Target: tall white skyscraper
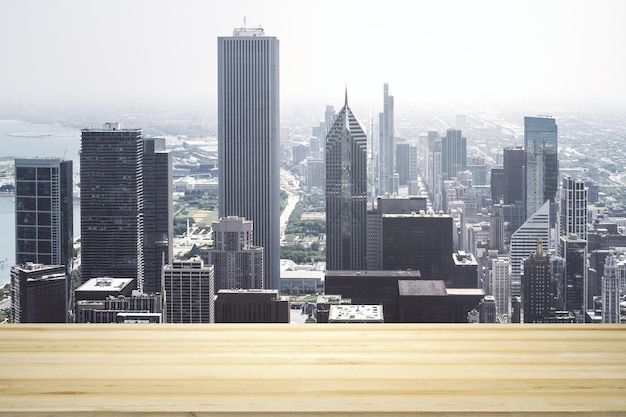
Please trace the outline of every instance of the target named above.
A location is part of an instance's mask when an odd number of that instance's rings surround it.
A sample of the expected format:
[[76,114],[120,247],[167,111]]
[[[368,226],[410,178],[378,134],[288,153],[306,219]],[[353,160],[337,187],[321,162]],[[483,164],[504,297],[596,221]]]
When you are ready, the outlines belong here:
[[492,259],[491,272],[491,290],[496,302],[496,306],[497,314],[504,315],[510,317],[511,311],[511,280],[509,264],[509,260],[505,257],[499,257]]
[[395,140],[394,133],[395,129],[394,124],[394,97],[389,94],[389,88],[388,83],[384,83],[383,100],[383,112],[379,113],[379,165],[380,169],[379,188],[379,195],[393,192],[393,175],[395,172]]
[[264,247],[264,288],[278,289],[280,272],[280,236],[279,221],[280,217],[279,176],[280,165],[279,130],[279,40],[275,37],[266,36],[261,28],[240,28],[234,30],[232,37],[218,37],[218,146],[219,180],[219,218],[231,216],[244,217],[254,222],[254,245]]

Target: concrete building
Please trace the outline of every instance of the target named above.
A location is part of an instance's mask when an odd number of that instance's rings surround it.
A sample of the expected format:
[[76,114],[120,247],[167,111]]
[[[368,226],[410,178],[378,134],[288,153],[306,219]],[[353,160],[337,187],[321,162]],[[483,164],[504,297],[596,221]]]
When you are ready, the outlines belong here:
[[315,311],[316,315],[316,323],[328,323],[330,314],[331,307],[334,305],[350,305],[352,301],[348,298],[344,298],[340,295],[326,294],[320,294],[317,298]]
[[102,129],[83,129],[82,133],[80,162],[81,230],[81,281],[84,283],[92,278],[108,276],[134,278],[138,290],[143,291],[144,275],[144,182],[143,167],[144,143],[141,129],[121,129],[119,123],[106,123]]
[[491,295],[486,295],[481,301],[479,305],[479,323],[497,323],[497,319],[496,302],[495,298]]
[[78,300],[76,304],[76,323],[162,323],[163,299],[162,294],[158,293],[149,295],[140,293],[134,291],[130,296],[117,296],[111,295],[99,300]]
[[233,31],[233,37],[218,37],[218,136],[219,178],[219,217],[238,216],[253,221],[255,229],[254,245],[264,249],[264,288],[278,289],[280,273],[280,182],[279,178],[280,166],[279,136],[280,132],[279,109],[279,40],[275,37],[266,36],[263,29],[249,28],[240,28]]
[[510,272],[510,263],[508,257],[498,257],[492,259],[491,270],[491,291],[496,303],[496,311],[498,315],[503,316],[511,317],[511,303],[512,289]]
[[10,322],[15,323],[67,323],[71,317],[67,312],[74,311],[67,296],[69,292],[68,286],[71,282],[63,265],[56,266],[28,263],[27,264],[13,265],[11,269],[11,289]]
[[366,224],[367,202],[367,138],[357,119],[348,106],[347,92],[346,90],[345,104],[338,114],[326,137],[326,252],[327,270],[360,270],[366,268]]
[[71,270],[73,259],[73,165],[72,160],[54,159],[15,159],[15,226],[16,246],[15,261],[16,265],[31,263],[47,265],[64,265],[68,274]]
[[183,261],[175,261],[171,264],[165,266],[163,270],[165,305],[164,323],[213,323],[215,319],[214,301],[215,289],[215,278],[213,265],[206,265],[198,257]]
[[283,297],[279,296],[278,290],[219,290],[215,300],[215,323],[289,323],[290,315],[290,307],[288,297]]
[[253,222],[241,217],[229,216],[212,223],[214,248],[200,250],[205,264],[214,266],[215,272],[215,291],[222,289],[263,289],[263,270],[264,260],[263,248],[253,245],[254,237]]
[[[478,288],[478,264],[473,254],[462,251],[452,253],[452,257],[454,264],[453,277],[449,286],[446,282],[447,288]],[[443,281],[449,281],[447,279]]]

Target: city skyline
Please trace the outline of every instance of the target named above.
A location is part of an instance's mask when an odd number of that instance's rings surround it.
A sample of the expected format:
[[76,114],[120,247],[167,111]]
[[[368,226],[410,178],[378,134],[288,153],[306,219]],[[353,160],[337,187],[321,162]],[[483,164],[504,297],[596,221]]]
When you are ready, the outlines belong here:
[[[626,85],[620,81],[626,67],[626,58],[614,50],[615,43],[626,37],[626,29],[621,23],[626,4],[616,1],[577,1],[527,2],[463,1],[419,2],[409,5],[396,1],[382,3],[371,1],[332,3],[326,0],[304,5],[285,1],[233,1],[227,5],[191,0],[180,3],[161,1],[129,1],[85,2],[62,0],[54,2],[9,0],[0,4],[0,52],[9,64],[0,68],[0,91],[6,105],[29,104],[61,106],[80,105],[97,95],[100,102],[167,102],[197,99],[210,111],[217,106],[216,38],[237,26],[262,27],[282,41],[281,66],[281,89],[286,106],[302,101],[321,107],[331,101],[347,82],[354,102],[378,112],[381,83],[393,85],[397,108],[417,103],[493,103],[522,105],[532,108],[555,106],[592,108],[626,108]],[[112,22],[123,31],[95,30]],[[97,65],[85,67],[85,57],[99,59]],[[349,49],[334,47],[339,41],[352,45]],[[340,69],[324,62],[344,62]]]

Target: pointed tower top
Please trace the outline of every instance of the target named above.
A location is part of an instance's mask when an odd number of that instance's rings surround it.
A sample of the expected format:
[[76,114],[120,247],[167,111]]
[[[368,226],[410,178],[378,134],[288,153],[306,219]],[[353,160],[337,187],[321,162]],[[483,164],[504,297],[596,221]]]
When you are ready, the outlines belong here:
[[538,257],[542,257],[543,255],[543,250],[542,241],[543,240],[539,239],[537,241],[537,250],[536,252]]
[[346,82],[345,89],[345,105],[347,108],[348,104],[348,95],[347,88],[347,84]]

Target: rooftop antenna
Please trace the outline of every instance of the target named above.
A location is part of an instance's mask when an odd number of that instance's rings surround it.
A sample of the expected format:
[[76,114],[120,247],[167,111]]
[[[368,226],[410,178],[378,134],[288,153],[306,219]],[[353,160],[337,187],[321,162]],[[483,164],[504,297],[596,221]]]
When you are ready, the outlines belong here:
[[244,23],[243,28],[246,29],[246,17],[244,14]]

